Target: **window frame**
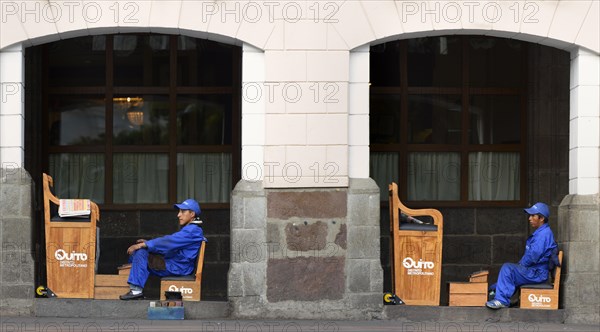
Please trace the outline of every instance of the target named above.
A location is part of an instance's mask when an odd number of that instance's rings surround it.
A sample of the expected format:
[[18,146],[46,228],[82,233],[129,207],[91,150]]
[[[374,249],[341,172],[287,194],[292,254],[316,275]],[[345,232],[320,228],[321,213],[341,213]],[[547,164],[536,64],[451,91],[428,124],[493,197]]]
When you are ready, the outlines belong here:
[[[481,38],[481,36],[460,36],[462,45],[462,79],[460,87],[433,86],[429,87],[417,86],[408,86],[408,40],[399,40],[387,43],[399,43],[400,53],[400,86],[375,86],[370,83],[370,97],[376,94],[383,95],[390,95],[394,94],[400,96],[400,120],[399,127],[401,135],[399,143],[383,144],[370,144],[370,152],[379,152],[396,153],[398,157],[398,183],[400,200],[414,207],[431,207],[432,205],[442,207],[466,207],[497,206],[514,207],[526,205],[527,189],[527,69],[527,58],[528,50],[527,43],[522,42],[521,68],[524,68],[519,87],[508,88],[504,87],[486,87],[470,86],[469,79],[469,54],[468,44],[471,37]],[[408,100],[410,95],[460,95],[462,107],[461,118],[461,144],[408,144]],[[456,152],[460,153],[461,166],[460,171],[460,199],[455,201],[408,201],[407,183],[408,179],[408,154],[413,152]],[[471,95],[509,95],[518,96],[520,109],[520,144],[469,144],[470,108],[470,99]],[[519,200],[483,200],[477,201],[469,200],[468,184],[469,156],[471,152],[514,152],[519,154],[520,185]],[[381,202],[387,202],[388,197],[381,197]],[[488,37],[498,39],[502,38]]]
[[[172,208],[172,203],[127,204],[113,203],[113,154],[118,153],[163,153],[168,154],[169,169],[168,174],[168,202],[177,202],[177,153],[230,153],[232,162],[231,167],[231,190],[241,178],[241,47],[232,45],[231,72],[232,70],[231,86],[177,86],[178,38],[183,35],[141,34],[130,34],[137,36],[160,35],[169,37],[169,86],[114,86],[114,61],[113,42],[115,34],[106,34],[105,55],[105,82],[104,86],[50,87],[49,82],[49,65],[48,44],[43,46],[42,101],[42,137],[49,138],[49,99],[51,95],[80,95],[91,94],[104,96],[106,101],[112,101],[114,96],[127,95],[146,95],[150,94],[167,96],[169,100],[169,145],[113,145],[113,102],[106,102],[105,125],[105,141],[103,145],[75,145],[51,146],[48,139],[43,140],[42,149],[42,168],[47,171],[49,167],[49,155],[57,153],[105,153],[104,203],[99,206],[104,210],[156,210]],[[177,145],[177,116],[176,112],[178,95],[214,95],[216,94],[229,94],[232,100],[231,144],[215,145]],[[204,209],[228,209],[230,203],[201,203]]]

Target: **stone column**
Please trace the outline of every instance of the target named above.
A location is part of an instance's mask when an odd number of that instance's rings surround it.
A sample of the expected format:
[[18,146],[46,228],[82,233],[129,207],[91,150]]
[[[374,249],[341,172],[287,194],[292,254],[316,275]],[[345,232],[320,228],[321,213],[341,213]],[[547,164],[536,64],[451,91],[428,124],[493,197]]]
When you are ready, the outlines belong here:
[[595,324],[600,324],[600,314],[599,310],[600,298],[600,222],[600,200],[598,194],[594,195],[569,195],[564,198],[559,208],[559,234],[557,239],[559,246],[564,253],[560,295],[562,306],[567,313],[566,323]]
[[565,252],[563,273],[561,289],[562,307],[567,311],[567,323],[600,324],[600,314],[599,310],[600,300],[600,211],[599,184],[599,167],[600,139],[598,135],[600,124],[600,78],[598,74],[600,67],[600,56],[583,49],[577,49],[571,53],[570,110],[569,195],[564,198],[559,207],[559,231],[557,235],[559,246]]
[[351,179],[349,188],[302,188],[264,189],[261,182],[240,181],[232,193],[231,247],[231,264],[229,274],[229,299],[232,305],[232,315],[237,318],[304,319],[369,319],[381,315],[383,278],[380,260],[379,227],[379,189],[372,179]]
[[31,177],[23,168],[0,168],[0,256],[2,268],[0,270],[0,316],[15,314],[29,314],[33,304],[35,286],[34,285],[34,264],[32,242],[32,207],[31,202],[32,184]]

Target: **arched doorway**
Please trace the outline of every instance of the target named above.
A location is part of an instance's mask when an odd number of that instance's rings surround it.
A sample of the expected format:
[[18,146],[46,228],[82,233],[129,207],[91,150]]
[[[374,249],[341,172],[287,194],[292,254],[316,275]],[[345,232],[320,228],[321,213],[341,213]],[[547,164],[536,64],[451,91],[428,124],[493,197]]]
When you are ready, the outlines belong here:
[[[54,177],[57,196],[63,198],[87,197],[99,203],[101,211],[99,273],[107,274],[116,273],[116,267],[128,260],[124,249],[138,238],[150,238],[175,231],[177,226],[173,203],[192,197],[200,202],[205,232],[209,241],[205,258],[204,299],[225,299],[227,292],[227,272],[229,265],[229,194],[240,176],[241,47],[185,36],[154,34],[119,34],[79,37],[28,48],[26,52],[26,127],[25,166],[34,177],[45,171]],[[35,232],[39,251],[43,256],[43,229]],[[38,285],[44,277],[45,268],[38,266],[36,276]],[[151,281],[150,296],[158,295],[158,286]],[[36,206],[38,214],[42,207]]]
[[[384,267],[385,289],[390,290],[388,255],[389,251],[389,223],[387,207],[387,183],[394,181],[399,183],[400,197],[409,207],[432,207],[441,210],[444,216],[443,271],[442,282],[464,280],[470,273],[487,268],[493,282],[502,263],[519,261],[529,229],[522,208],[531,202],[544,201],[551,205],[555,214],[563,197],[568,194],[569,86],[569,53],[549,47],[515,40],[482,36],[440,36],[393,41],[370,47],[370,176],[376,180],[381,191],[381,223],[382,263]],[[550,218],[555,234],[559,231],[558,218]],[[447,299],[447,292],[442,292],[442,305]]]

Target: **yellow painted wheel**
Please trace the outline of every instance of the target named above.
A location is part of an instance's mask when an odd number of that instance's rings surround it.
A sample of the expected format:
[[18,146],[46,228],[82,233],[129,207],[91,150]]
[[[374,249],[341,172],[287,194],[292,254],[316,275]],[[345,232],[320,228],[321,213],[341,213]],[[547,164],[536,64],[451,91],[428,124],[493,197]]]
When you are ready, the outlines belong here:
[[45,287],[40,285],[41,286],[37,287],[36,291],[37,295],[42,296],[46,294],[46,289]]
[[393,295],[390,293],[384,293],[384,294],[383,298],[385,303],[391,303],[393,298]]

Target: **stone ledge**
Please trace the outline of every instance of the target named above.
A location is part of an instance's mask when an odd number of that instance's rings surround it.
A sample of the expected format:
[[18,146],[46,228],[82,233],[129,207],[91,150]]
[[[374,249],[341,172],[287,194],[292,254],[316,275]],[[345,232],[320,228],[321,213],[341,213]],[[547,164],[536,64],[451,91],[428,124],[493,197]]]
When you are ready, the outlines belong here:
[[[154,300],[123,301],[119,300],[100,300],[78,299],[54,299],[36,298],[33,304],[32,315],[39,317],[100,318],[115,319],[129,318],[136,319],[146,319],[149,302]],[[185,318],[188,319],[226,318],[230,316],[230,307],[228,302],[206,301],[198,302],[185,302]]]
[[512,323],[516,322],[533,323],[554,323],[561,324],[565,322],[565,312],[563,309],[555,310],[530,310],[526,309],[512,308],[497,310],[493,310],[483,307],[457,307],[439,306],[437,307],[429,306],[385,305],[383,311],[385,319],[413,322],[445,322],[468,323],[480,322],[497,323]]
[[[291,303],[285,302],[267,305],[260,310],[250,310],[248,318],[309,318],[316,319],[315,312],[319,312],[323,317],[342,319],[376,319],[393,320],[401,322],[449,322],[469,324],[520,323],[564,324],[567,317],[567,309],[551,310],[531,310],[515,308],[503,309],[495,311],[482,307],[468,307],[385,305],[383,309],[365,308],[361,311],[347,307],[343,311],[340,306],[340,301],[320,301],[310,306],[299,309]],[[33,300],[32,316],[41,317],[90,318],[121,319],[146,319],[147,311],[150,300],[132,301],[105,300],[69,299],[51,299],[37,298]],[[231,302],[201,301],[199,302],[185,302],[185,318],[190,320],[199,319],[225,319],[232,318]],[[245,300],[239,299],[241,303],[248,304]],[[326,313],[324,309],[332,311]],[[364,313],[371,312],[370,316]],[[28,314],[23,312],[19,314]]]

